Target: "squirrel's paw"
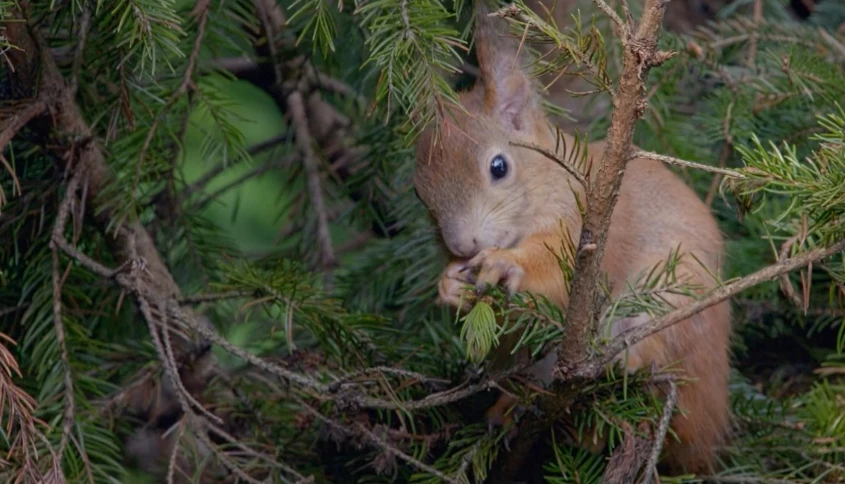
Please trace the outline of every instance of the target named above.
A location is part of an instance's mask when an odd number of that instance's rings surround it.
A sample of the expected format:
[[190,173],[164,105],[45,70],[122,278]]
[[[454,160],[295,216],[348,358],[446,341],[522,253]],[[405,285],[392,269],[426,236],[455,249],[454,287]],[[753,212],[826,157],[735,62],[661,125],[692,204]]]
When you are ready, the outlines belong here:
[[512,250],[490,248],[482,251],[470,260],[468,266],[479,269],[476,284],[477,291],[482,292],[488,287],[497,285],[501,283],[507,291],[508,295],[512,296],[519,291],[525,272],[517,260]]
[[467,301],[466,294],[475,282],[475,278],[468,264],[464,262],[453,262],[448,265],[441,278],[438,284],[438,299],[441,304],[446,304],[464,310],[469,310],[471,304]]
[[488,430],[492,435],[496,427],[503,428],[507,431],[504,441],[505,447],[509,450],[509,443],[518,433],[518,427],[514,417],[517,409],[517,401],[509,395],[502,393],[495,404],[486,411],[485,418],[488,426]]

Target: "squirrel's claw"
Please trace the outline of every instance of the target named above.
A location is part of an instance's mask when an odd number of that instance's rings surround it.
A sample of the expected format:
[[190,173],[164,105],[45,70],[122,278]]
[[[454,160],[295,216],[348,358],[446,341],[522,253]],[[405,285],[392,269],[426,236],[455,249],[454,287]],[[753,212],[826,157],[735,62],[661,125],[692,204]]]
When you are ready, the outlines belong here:
[[502,284],[510,297],[518,292],[525,274],[524,270],[517,260],[513,251],[490,248],[482,251],[468,262],[468,266],[479,269],[475,284],[477,294],[483,293],[488,287]]
[[462,261],[456,261],[449,264],[443,274],[438,284],[438,302],[458,308],[462,310],[469,310],[470,304],[466,297],[467,290],[475,283],[475,278],[468,264]]

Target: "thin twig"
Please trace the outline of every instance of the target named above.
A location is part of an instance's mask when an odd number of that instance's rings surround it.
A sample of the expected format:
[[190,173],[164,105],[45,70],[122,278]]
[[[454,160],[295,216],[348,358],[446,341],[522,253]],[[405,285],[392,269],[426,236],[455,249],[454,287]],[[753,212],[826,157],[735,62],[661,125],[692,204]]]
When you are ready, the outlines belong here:
[[[806,315],[807,308],[800,297],[789,279],[789,275],[785,273],[779,277],[779,282],[781,290],[787,297],[788,300],[798,308],[801,308]],[[796,234],[785,241],[782,245],[778,255],[778,261],[786,259],[792,246],[802,238],[801,234]]]
[[264,461],[270,465],[281,469],[289,474],[293,475],[297,480],[297,482],[309,482],[309,478],[307,478],[290,466],[282,462],[275,460],[269,456],[248,447],[224,430],[213,425],[209,425],[208,430],[218,435],[245,453],[250,456]]
[[69,89],[71,90],[72,96],[77,92],[84,51],[86,44],[90,26],[91,14],[89,6],[86,3],[83,7],[79,30],[78,34],[79,36],[73,62],[72,73]]
[[[191,197],[195,193],[201,190],[213,179],[229,168],[235,165],[237,161],[242,160],[239,158],[233,161],[225,159],[221,161],[213,168],[206,172],[194,182],[186,187],[181,193],[179,202],[183,203]],[[282,134],[256,144],[248,148],[247,152],[250,156],[254,156],[262,152],[279,145],[289,140],[288,134]]]
[[236,290],[219,293],[202,294],[183,297],[178,299],[178,303],[181,305],[187,305],[198,304],[206,302],[211,302],[230,299],[236,299],[253,296],[254,292],[252,291],[241,291]]
[[672,165],[686,167],[708,172],[720,174],[734,178],[742,179],[746,177],[742,173],[732,170],[693,162],[665,155],[655,153],[640,151],[636,151],[632,154],[630,159],[642,158],[655,160]]
[[[60,350],[64,375],[64,382],[65,410],[61,437],[57,453],[57,460],[62,460],[74,423],[75,404],[73,379],[71,371],[71,365],[62,315],[62,278],[60,274],[60,264],[57,244],[51,244],[52,260],[53,312],[56,337]],[[76,193],[79,187],[82,170],[78,169],[76,174],[72,177],[66,188],[66,193],[59,207],[52,235],[53,241],[62,237],[73,205],[76,199]]]
[[235,355],[261,369],[288,381],[293,382],[320,393],[327,393],[327,386],[322,384],[310,377],[286,369],[280,366],[269,363],[239,347],[233,344],[217,333],[210,328],[195,321],[186,319],[175,300],[167,307],[171,317],[180,322],[184,323],[210,341],[217,344],[227,351]]
[[357,371],[331,384],[329,389],[334,392],[338,391],[342,386],[362,377],[375,374],[379,375],[390,374],[417,380],[424,383],[433,384],[447,384],[451,381],[438,378],[431,378],[416,372],[391,367],[379,366],[380,367],[367,368]]
[[183,78],[179,86],[171,95],[165,104],[158,112],[152,122],[140,151],[139,158],[136,168],[135,178],[132,187],[133,198],[140,182],[143,164],[159,125],[172,106],[187,92],[189,87],[193,84],[192,80],[204,37],[210,8],[210,2],[206,2],[202,0],[197,0],[197,6],[202,7],[199,12],[196,12],[199,18],[197,30],[197,34],[187,65]]
[[0,318],[5,316],[22,310],[29,307],[29,303],[24,303],[19,305],[0,309]]
[[298,397],[294,396],[294,400],[308,412],[322,422],[343,432],[348,433],[356,433],[365,438],[372,444],[380,448],[387,453],[391,454],[409,463],[418,469],[429,473],[439,478],[445,482],[458,484],[458,481],[444,474],[440,471],[403,452],[399,449],[384,440],[362,424],[355,425],[356,432],[351,428],[341,424],[326,416]]
[[654,443],[644,471],[644,475],[640,483],[643,484],[649,484],[654,480],[659,484],[659,480],[657,470],[657,463],[660,456],[676,403],[678,390],[676,382],[668,380],[669,390],[664,407],[664,411],[654,438]]
[[[630,28],[608,4],[603,0],[592,0],[606,15],[608,15],[615,25],[617,29],[617,35],[625,46],[627,45],[631,32]],[[626,8],[626,14],[629,15],[628,9]],[[632,22],[630,26],[634,26]]]
[[317,232],[320,257],[320,264],[323,269],[328,269],[335,265],[336,261],[329,231],[328,219],[320,181],[320,174],[318,169],[317,160],[313,150],[308,120],[302,95],[297,89],[287,96],[287,102],[291,112],[292,121],[295,127],[295,139],[302,156],[307,178],[308,193],[317,216]]
[[249,179],[260,176],[273,169],[282,168],[291,164],[291,157],[287,156],[275,161],[261,164],[220,188],[193,204],[191,210],[199,211],[203,209],[206,205],[226,192],[242,184]]
[[169,459],[166,477],[166,482],[169,484],[174,484],[174,477],[177,459],[180,447],[180,443],[184,435],[186,427],[186,423],[185,419],[180,419],[178,426],[179,426],[173,445]]
[[536,144],[519,142],[509,142],[512,145],[531,149],[556,162],[575,178],[585,189],[589,186],[584,175],[574,167],[569,164],[569,163],[550,151],[543,148]]

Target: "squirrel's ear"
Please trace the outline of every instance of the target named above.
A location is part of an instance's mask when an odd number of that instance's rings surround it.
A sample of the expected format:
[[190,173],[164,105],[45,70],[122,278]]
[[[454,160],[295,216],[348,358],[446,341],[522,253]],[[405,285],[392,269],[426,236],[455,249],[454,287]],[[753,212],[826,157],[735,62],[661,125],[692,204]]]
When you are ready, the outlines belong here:
[[518,40],[508,36],[507,21],[497,16],[490,16],[492,0],[475,0],[475,29],[474,42],[480,70],[480,81],[484,89],[484,104],[487,114],[499,119],[503,124],[512,129],[523,130],[535,105],[535,95],[532,84],[521,68],[517,55],[519,45]]

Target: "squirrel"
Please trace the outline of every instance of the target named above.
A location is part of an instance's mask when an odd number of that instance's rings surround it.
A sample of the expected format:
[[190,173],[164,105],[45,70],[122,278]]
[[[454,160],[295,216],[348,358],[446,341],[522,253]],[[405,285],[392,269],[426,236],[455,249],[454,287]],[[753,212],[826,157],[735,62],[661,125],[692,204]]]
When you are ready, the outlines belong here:
[[[519,60],[518,40],[505,31],[507,21],[494,15],[484,0],[474,0],[475,20],[474,40],[480,75],[472,89],[458,93],[462,109],[444,117],[438,129],[431,125],[418,136],[413,181],[416,194],[432,215],[451,259],[438,282],[438,300],[461,311],[468,311],[466,292],[500,284],[508,293],[527,292],[543,296],[564,310],[568,303],[567,285],[553,248],[566,246],[561,223],[577,242],[583,224],[575,193],[584,201],[584,188],[567,170],[535,150],[511,145],[510,141],[525,141],[555,153],[558,134],[541,108],[541,96]],[[618,299],[637,278],[666,260],[677,249],[683,254],[674,272],[677,278],[704,289],[714,287],[714,276],[721,273],[724,239],[710,208],[675,174],[659,161],[637,158],[628,162],[611,220],[601,267],[611,285],[611,297]],[[615,361],[629,372],[652,366],[661,367],[677,363],[690,382],[678,386],[678,410],[670,422],[677,439],[669,436],[663,450],[663,463],[673,472],[712,472],[718,445],[726,439],[730,425],[729,393],[731,306],[726,300],[633,345]],[[525,351],[510,355],[516,336],[503,339],[490,356],[493,369],[531,358]],[[488,423],[501,425],[511,422],[509,411],[517,402],[504,392],[487,414]],[[611,337],[652,319],[645,313],[612,321]],[[547,385],[551,381],[554,350],[528,370]],[[666,291],[661,296],[676,308],[692,302],[691,297]],[[601,158],[606,143],[590,142],[587,148],[589,158]],[[572,136],[564,133],[567,148],[574,145]]]

